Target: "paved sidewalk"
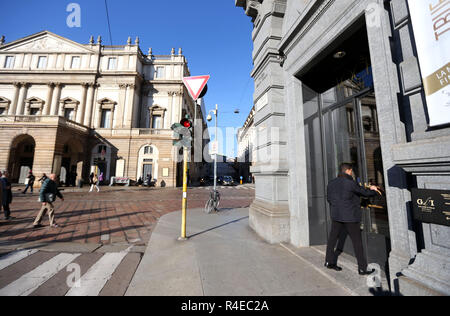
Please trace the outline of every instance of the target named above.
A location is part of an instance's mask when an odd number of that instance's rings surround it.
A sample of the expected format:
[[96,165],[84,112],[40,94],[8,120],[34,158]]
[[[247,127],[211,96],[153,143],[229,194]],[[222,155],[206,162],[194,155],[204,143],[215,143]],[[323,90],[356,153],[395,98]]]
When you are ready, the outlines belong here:
[[162,217],[155,228],[144,256],[126,293],[127,296],[141,295],[150,296],[330,296],[345,296],[369,293],[366,288],[360,293],[354,292],[351,287],[355,282],[364,287],[366,280],[357,276],[355,272],[348,269],[347,274],[340,274],[346,279],[350,279],[350,286],[338,282],[331,272],[314,263],[314,259],[323,261],[322,254],[309,248],[304,248],[307,252],[305,258],[285,245],[270,245],[261,240],[250,228],[248,222],[248,209],[228,209],[215,214],[207,215],[200,209],[188,210],[188,241],[177,241],[180,232],[181,212],[175,212]]
[[[35,230],[32,226],[40,207],[38,201],[38,193],[24,195],[20,193],[19,189],[14,189],[14,198],[11,208],[13,220],[5,221],[0,217],[0,249],[15,250],[57,243],[72,243],[105,245],[126,244],[146,246],[155,225],[162,215],[179,210],[181,206],[182,189],[178,188],[171,188],[101,187],[101,193],[88,193],[86,188],[79,192],[69,192],[72,188],[64,188],[64,203],[59,200],[55,203],[56,209],[56,218],[59,228],[52,228],[46,227]],[[254,199],[254,189],[246,186],[240,186],[221,189],[222,197],[221,206],[226,207],[248,207]],[[199,188],[189,188],[188,194],[189,198],[188,208],[203,208],[209,196],[209,186]],[[42,225],[48,225],[47,215],[43,220]]]

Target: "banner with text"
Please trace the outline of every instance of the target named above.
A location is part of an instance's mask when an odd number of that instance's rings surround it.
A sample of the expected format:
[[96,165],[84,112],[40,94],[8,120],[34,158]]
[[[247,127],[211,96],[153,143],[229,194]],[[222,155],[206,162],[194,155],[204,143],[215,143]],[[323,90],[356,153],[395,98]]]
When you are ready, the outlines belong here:
[[450,16],[450,0],[408,0],[412,22],[419,58],[419,62],[422,74],[430,122],[430,126],[437,126],[450,123]]

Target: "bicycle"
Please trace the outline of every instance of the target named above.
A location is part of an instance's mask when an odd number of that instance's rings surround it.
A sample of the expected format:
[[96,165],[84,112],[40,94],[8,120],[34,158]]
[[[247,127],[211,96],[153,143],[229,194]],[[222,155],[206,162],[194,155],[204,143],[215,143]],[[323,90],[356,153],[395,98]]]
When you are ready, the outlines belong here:
[[218,211],[218,209],[220,202],[220,192],[217,190],[212,190],[210,193],[210,197],[205,206],[205,212],[208,214],[212,213],[214,211]]

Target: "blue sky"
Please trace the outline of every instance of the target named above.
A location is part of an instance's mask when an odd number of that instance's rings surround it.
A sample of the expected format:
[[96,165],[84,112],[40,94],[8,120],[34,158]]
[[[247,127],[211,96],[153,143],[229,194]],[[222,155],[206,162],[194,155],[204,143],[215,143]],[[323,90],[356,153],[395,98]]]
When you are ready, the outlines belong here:
[[[187,58],[192,75],[211,74],[211,79],[208,85],[208,93],[205,98],[207,110],[214,109],[216,102],[220,108],[219,127],[240,127],[245,121],[252,106],[254,85],[250,75],[252,68],[252,43],[251,38],[252,24],[241,8],[234,7],[235,0],[107,0],[108,4],[113,45],[125,45],[129,35],[133,40],[139,35],[141,49],[145,54],[151,46],[154,54],[169,54],[172,47],[177,48],[182,47]],[[47,30],[81,43],[88,43],[89,37],[102,35],[104,45],[110,45],[111,41],[109,34],[104,0],[33,0],[11,1],[1,0],[0,35],[5,35],[7,43],[43,30]],[[78,3],[81,8],[81,27],[69,28],[65,22],[70,13],[65,10],[70,3]],[[235,148],[225,148],[225,153],[230,155]],[[240,115],[234,114],[234,109],[240,109]]]

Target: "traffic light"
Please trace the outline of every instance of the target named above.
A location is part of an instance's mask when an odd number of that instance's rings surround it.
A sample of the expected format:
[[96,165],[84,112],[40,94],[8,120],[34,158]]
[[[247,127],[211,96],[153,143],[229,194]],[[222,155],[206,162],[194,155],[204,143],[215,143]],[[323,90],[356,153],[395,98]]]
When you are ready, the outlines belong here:
[[193,127],[191,126],[193,126],[191,121],[187,118],[185,118],[181,120],[180,123],[182,126],[189,129]]
[[180,121],[180,123],[176,123],[172,125],[171,129],[174,131],[176,140],[174,140],[174,145],[176,146],[190,148],[192,147],[192,132],[193,124],[188,115],[185,118]]

